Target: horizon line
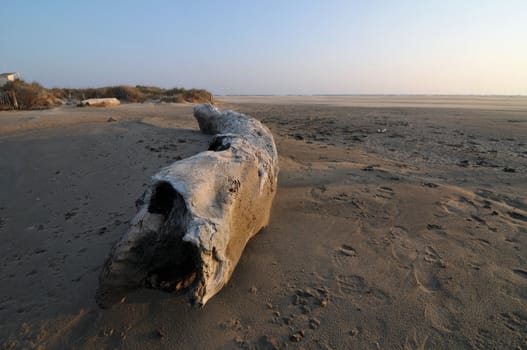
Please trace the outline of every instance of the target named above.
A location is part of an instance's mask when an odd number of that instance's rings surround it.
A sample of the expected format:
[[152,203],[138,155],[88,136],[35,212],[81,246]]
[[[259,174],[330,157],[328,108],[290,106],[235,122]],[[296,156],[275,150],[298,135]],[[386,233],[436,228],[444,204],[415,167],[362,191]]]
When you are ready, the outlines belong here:
[[328,94],[321,93],[309,94],[258,94],[260,93],[252,94],[217,94],[213,93],[213,95],[219,97],[223,96],[240,97],[248,97],[252,96],[263,97],[314,97],[318,96],[331,97],[340,97],[344,96],[353,97],[353,96],[360,97],[392,96],[399,97],[527,97],[527,94],[448,94],[438,93],[434,94],[404,93],[399,94],[389,93],[377,93],[357,94],[353,93],[349,94],[344,93]]

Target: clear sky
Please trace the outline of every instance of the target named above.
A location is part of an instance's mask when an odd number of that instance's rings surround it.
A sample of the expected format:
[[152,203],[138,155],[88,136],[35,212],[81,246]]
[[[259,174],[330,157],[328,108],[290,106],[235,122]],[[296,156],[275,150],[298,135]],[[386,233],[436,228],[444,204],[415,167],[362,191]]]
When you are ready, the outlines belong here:
[[142,84],[169,87],[177,86],[206,88],[217,94],[527,94],[527,0],[286,0],[216,0],[156,1],[113,0],[109,1],[0,0],[0,71],[19,71],[27,81],[37,81],[46,86],[81,87],[123,84]]

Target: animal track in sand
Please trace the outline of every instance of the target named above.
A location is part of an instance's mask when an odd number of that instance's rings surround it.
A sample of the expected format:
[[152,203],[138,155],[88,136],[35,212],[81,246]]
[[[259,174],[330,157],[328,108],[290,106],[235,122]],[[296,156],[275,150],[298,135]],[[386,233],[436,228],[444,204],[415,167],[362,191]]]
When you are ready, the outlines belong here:
[[384,201],[388,201],[391,200],[394,196],[395,195],[394,191],[390,187],[382,186],[378,188],[374,196],[377,198],[380,198],[386,200]]
[[359,197],[352,195],[355,189],[346,187],[336,188],[328,188],[322,184],[318,186],[312,187],[306,195],[306,199],[302,202],[306,211],[318,214],[328,215],[329,216],[356,220],[360,217],[364,217],[369,210],[368,203],[367,203]]
[[415,328],[413,328],[411,333],[407,334],[405,341],[404,349],[407,350],[425,350],[426,348],[426,344],[429,337],[430,336],[426,334],[422,336],[420,336]]
[[337,278],[337,282],[340,292],[345,295],[350,295],[365,294],[369,290],[365,282],[364,278],[357,275],[353,275],[347,276],[343,275],[339,275]]
[[342,255],[348,256],[351,257],[356,256],[356,252],[354,248],[348,245],[344,244],[338,249],[338,252]]
[[444,231],[442,226],[435,224],[427,224],[427,229],[432,232],[443,238],[446,238],[448,235],[446,231],[445,230]]
[[369,195],[366,196],[367,200],[367,207],[370,214],[366,214],[373,218],[377,218],[388,219],[399,216],[400,210],[395,197],[395,192],[390,187],[382,186],[371,190],[367,188],[362,192]]
[[479,263],[475,262],[470,262],[469,261],[468,266],[471,268],[475,270],[479,270],[481,269],[481,265]]
[[442,208],[449,214],[454,214],[469,213],[473,211],[477,208],[475,204],[470,200],[462,196],[457,197],[459,198],[448,198],[441,203]]
[[527,222],[527,216],[524,215],[518,212],[513,211],[509,211],[508,214],[510,217],[516,220],[523,221],[523,222]]
[[479,244],[483,247],[486,248],[491,247],[491,243],[488,240],[480,238],[476,238],[478,239],[474,239],[472,240]]
[[513,269],[512,271],[517,275],[525,279],[527,279],[527,271],[520,269]]
[[448,309],[441,305],[437,305],[433,303],[428,303],[430,304],[425,305],[425,318],[431,322],[432,326],[439,331],[445,333],[451,333],[455,331],[458,327],[458,322],[454,318]]
[[444,263],[439,255],[431,246],[427,246],[425,249],[424,256],[424,260],[429,263],[431,264],[435,264],[441,267],[444,267]]
[[499,317],[503,325],[514,333],[519,336],[527,334],[527,314],[521,311],[514,311],[507,313],[501,313]]
[[479,329],[477,335],[476,333],[474,348],[479,349],[487,349],[496,348],[496,346],[493,334],[489,331],[485,329]]
[[338,289],[342,297],[343,296],[355,296],[367,298],[370,298],[373,304],[388,304],[391,298],[388,294],[379,289],[370,287],[368,285],[363,277],[356,275],[338,275],[336,281],[337,281]]
[[434,292],[440,289],[440,284],[436,277],[435,277],[431,271],[418,265],[415,265],[413,270],[413,274],[416,282],[419,288],[424,291],[429,293]]
[[527,211],[527,204],[520,198],[512,198],[507,196],[507,195],[495,193],[486,189],[480,189],[475,192],[476,195],[488,200],[491,200],[503,205],[504,204],[516,209]]
[[401,265],[406,269],[410,270],[415,282],[420,289],[428,293],[437,291],[440,287],[440,283],[436,276],[438,269],[446,267],[445,263],[435,249],[431,246],[425,246],[424,249],[419,247],[419,243],[411,239],[409,233],[404,227],[397,226],[389,230],[392,238],[391,247],[392,257]]
[[352,259],[358,255],[355,249],[349,245],[343,244],[338,248],[333,251],[332,257],[333,265],[339,269],[343,270],[347,270],[351,265]]
[[[493,232],[497,232],[498,228],[495,226],[496,222],[495,216],[496,218],[499,214],[494,208],[495,203],[491,203],[488,199],[480,199],[472,200],[464,196],[459,196],[456,198],[447,198],[440,203],[440,206],[447,215],[454,215],[458,217],[464,217],[467,221],[472,222],[476,226],[480,225]],[[440,230],[435,230],[435,232],[441,234]],[[441,217],[439,214],[435,216]]]

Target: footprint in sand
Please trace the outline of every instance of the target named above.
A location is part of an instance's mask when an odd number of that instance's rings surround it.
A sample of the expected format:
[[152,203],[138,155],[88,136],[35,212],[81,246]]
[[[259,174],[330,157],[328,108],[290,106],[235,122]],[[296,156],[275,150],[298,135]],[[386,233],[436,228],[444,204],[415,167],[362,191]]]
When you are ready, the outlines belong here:
[[418,251],[414,242],[411,241],[409,237],[408,232],[405,228],[400,226],[390,228],[390,235],[392,239],[391,251],[392,257],[404,267],[410,269],[412,264],[417,258]]
[[421,253],[420,251],[417,258],[412,265],[413,275],[418,286],[422,290],[426,292],[434,292],[440,289],[440,283],[436,276],[437,270],[446,267],[442,259],[432,247],[428,246]]

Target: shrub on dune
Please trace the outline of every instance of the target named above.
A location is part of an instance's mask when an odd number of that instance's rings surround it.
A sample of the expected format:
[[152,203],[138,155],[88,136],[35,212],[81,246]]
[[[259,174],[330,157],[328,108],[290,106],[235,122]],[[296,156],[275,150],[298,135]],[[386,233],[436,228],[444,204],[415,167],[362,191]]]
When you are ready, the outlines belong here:
[[76,104],[80,101],[90,99],[115,98],[122,102],[135,103],[141,103],[149,100],[173,103],[214,103],[213,95],[208,91],[203,89],[192,89],[178,88],[166,89],[150,86],[131,86],[123,85],[95,88],[83,88],[79,89],[69,88],[57,88],[47,89],[36,83],[27,83],[21,80],[17,80],[0,87],[0,110],[21,109],[45,109],[54,107],[68,101]]
[[36,82],[28,83],[22,80],[15,80],[8,83],[0,88],[0,109],[4,110],[17,109],[25,109],[29,110],[36,109],[47,109],[61,104],[62,102],[58,97]]

